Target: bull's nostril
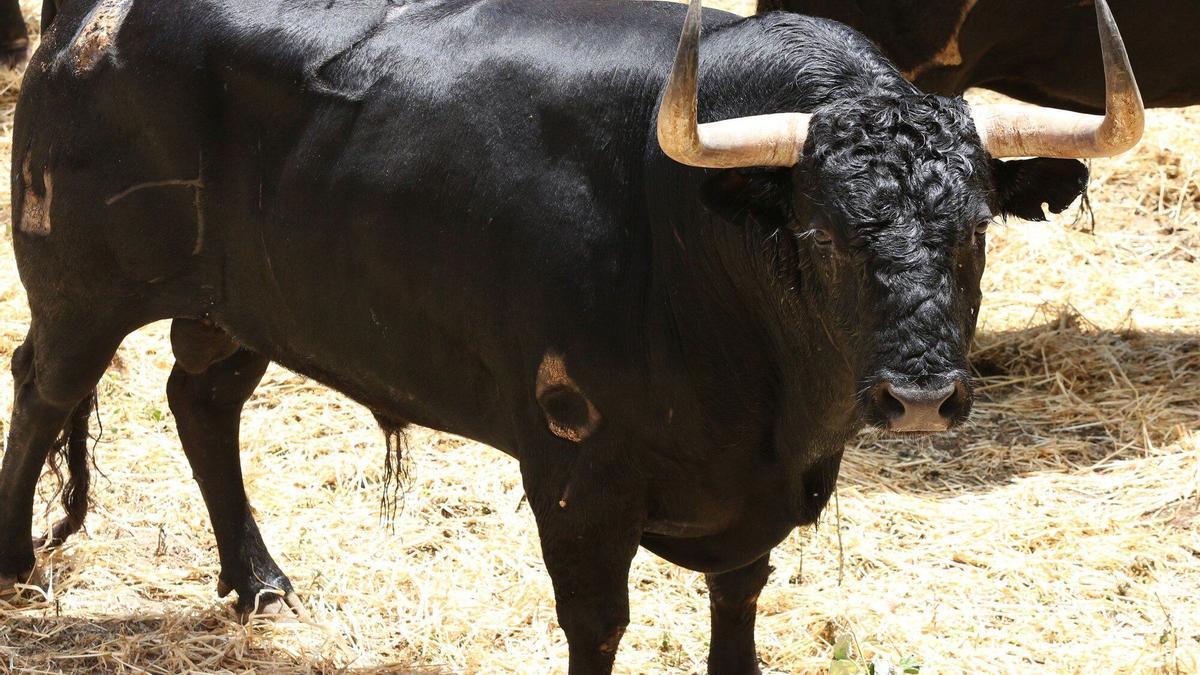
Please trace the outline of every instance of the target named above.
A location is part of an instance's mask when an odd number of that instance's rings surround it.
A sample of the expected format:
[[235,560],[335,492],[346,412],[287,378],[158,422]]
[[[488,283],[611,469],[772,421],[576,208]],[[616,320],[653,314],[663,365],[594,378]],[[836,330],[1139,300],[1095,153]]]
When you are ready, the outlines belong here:
[[965,387],[960,383],[955,383],[951,392],[942,403],[939,408],[939,414],[946,419],[954,419],[961,416],[967,406],[967,395]]
[[953,399],[953,395],[942,403],[938,411],[940,416],[944,418],[951,418],[955,416],[958,407],[956,402]]
[[887,419],[896,419],[904,416],[906,409],[902,401],[895,396],[892,392],[892,387],[891,383],[884,383],[883,385],[876,387],[874,394],[875,403],[879,412]]

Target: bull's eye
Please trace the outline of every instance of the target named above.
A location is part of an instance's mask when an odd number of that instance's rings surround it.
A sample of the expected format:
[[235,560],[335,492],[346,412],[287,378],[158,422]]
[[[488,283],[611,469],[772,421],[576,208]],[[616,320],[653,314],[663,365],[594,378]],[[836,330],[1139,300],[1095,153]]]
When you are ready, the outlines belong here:
[[811,230],[811,236],[813,240],[819,247],[826,248],[833,245],[833,236],[829,231],[818,227]]
[[991,220],[986,220],[977,224],[974,229],[974,234],[978,236],[982,236],[987,233],[991,224]]

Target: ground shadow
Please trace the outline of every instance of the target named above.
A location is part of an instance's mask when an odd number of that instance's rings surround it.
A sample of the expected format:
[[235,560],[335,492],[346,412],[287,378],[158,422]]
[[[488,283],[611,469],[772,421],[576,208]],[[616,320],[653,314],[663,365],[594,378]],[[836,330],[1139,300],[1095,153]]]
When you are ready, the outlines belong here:
[[349,667],[311,657],[298,656],[272,646],[271,639],[230,624],[219,609],[173,614],[77,618],[65,616],[22,616],[30,610],[0,611],[0,672],[69,673],[145,672],[150,673],[206,672],[319,673],[417,673],[428,675],[447,671],[400,665],[369,667]]
[[1011,482],[1014,477],[1049,470],[1096,470],[1114,462],[1144,457],[1200,429],[1200,337],[1194,334],[1102,330],[1065,310],[1057,318],[1026,329],[981,333],[971,360],[979,382],[976,407],[971,423],[954,432],[917,440],[866,434],[850,446],[842,475],[843,485],[886,488],[913,493],[948,493],[986,489]]

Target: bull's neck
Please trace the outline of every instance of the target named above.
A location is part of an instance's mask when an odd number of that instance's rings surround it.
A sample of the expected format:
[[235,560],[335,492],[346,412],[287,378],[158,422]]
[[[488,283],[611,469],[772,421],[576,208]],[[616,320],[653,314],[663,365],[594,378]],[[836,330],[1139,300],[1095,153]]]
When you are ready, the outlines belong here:
[[663,339],[677,358],[684,376],[675,382],[714,425],[746,432],[756,428],[778,443],[820,430],[821,437],[840,438],[852,432],[855,422],[852,406],[856,382],[849,362],[830,330],[832,322],[821,313],[819,299],[805,297],[810,291],[781,276],[759,235],[718,219],[698,206],[692,214],[679,213],[659,223],[653,234],[657,303],[662,310]]

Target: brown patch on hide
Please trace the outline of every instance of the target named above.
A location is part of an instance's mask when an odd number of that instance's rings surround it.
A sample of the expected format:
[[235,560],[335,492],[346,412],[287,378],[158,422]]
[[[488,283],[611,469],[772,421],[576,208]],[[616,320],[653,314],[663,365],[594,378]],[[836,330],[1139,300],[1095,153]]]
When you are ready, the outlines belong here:
[[584,441],[596,432],[602,420],[599,411],[569,375],[562,355],[552,352],[546,352],[538,371],[536,386],[536,398],[543,411],[550,431],[561,438],[577,443]]
[[944,46],[928,61],[919,65],[904,73],[906,78],[914,80],[930,70],[940,67],[950,67],[961,66],[963,62],[959,39],[962,30],[971,12],[977,3],[977,0],[965,0],[959,19],[952,33]]
[[34,190],[32,164],[31,156],[27,155],[22,165],[22,185],[23,191],[22,210],[18,229],[28,234],[43,236],[49,235],[51,231],[50,211],[52,199],[53,186],[52,177],[49,172],[43,173],[44,194],[40,195]]

